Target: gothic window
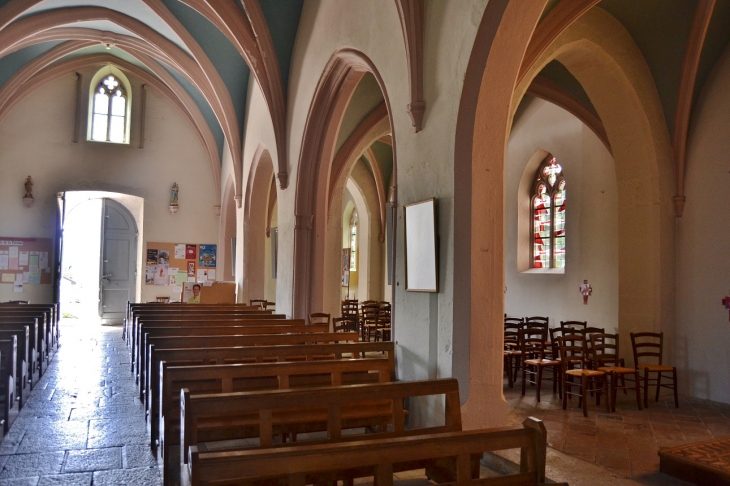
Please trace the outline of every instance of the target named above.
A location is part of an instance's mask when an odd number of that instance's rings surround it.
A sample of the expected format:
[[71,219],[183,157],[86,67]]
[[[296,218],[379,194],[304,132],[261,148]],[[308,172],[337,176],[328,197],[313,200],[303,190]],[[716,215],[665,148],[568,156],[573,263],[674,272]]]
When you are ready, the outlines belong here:
[[357,210],[353,210],[352,216],[350,222],[350,271],[357,271],[357,237],[358,215]]
[[555,158],[551,156],[542,163],[537,172],[532,198],[533,224],[532,268],[565,268],[566,234],[565,230],[566,212],[566,183],[562,174],[562,168],[557,162]]
[[128,98],[127,91],[123,83],[115,76],[111,74],[102,78],[96,86],[93,98],[93,106],[91,124],[91,140],[119,143],[127,143],[126,134],[128,106],[127,107]]

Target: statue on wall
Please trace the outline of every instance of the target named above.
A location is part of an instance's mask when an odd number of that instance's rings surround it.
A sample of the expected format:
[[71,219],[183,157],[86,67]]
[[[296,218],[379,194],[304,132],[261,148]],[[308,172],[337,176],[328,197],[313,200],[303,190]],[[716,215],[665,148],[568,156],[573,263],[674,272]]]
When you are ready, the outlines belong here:
[[33,186],[33,182],[31,176],[29,175],[26,179],[26,180],[24,184],[25,189],[25,193],[24,198],[28,198],[33,199],[32,190]]
[[172,187],[172,193],[170,205],[173,206],[177,206],[178,204],[178,197],[179,187],[177,183],[175,182]]

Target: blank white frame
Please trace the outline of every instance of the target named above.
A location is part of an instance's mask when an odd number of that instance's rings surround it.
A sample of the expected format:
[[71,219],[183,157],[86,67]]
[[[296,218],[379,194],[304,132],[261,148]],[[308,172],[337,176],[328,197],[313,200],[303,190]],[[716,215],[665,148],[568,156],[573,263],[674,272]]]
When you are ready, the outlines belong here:
[[425,200],[409,204],[404,207],[405,245],[406,291],[425,292],[438,292],[438,248],[436,198]]

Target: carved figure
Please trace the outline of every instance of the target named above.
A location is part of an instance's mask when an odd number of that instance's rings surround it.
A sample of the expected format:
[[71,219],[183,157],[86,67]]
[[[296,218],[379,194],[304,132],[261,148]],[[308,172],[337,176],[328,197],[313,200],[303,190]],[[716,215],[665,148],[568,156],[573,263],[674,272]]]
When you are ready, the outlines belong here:
[[25,189],[25,193],[24,198],[28,198],[33,199],[32,191],[33,183],[31,176],[29,175],[26,180],[24,184]]
[[170,205],[173,206],[177,206],[178,204],[178,197],[179,187],[177,183],[175,182],[172,187],[172,195]]

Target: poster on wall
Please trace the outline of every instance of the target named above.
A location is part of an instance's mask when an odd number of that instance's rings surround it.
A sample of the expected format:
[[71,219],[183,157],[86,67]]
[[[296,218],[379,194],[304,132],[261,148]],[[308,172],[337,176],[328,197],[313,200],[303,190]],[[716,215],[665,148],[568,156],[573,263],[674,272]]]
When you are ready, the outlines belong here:
[[158,250],[156,249],[148,249],[147,252],[147,265],[157,265],[158,261]]
[[188,262],[187,263],[187,276],[190,277],[195,277],[196,273],[196,268],[195,263],[194,261],[190,261]]
[[187,244],[186,246],[185,253],[185,259],[190,260],[195,260],[197,256],[196,251],[196,245]]
[[146,265],[145,278],[145,284],[150,284],[150,285],[154,284],[154,279],[155,275],[156,265]]
[[185,259],[186,249],[186,245],[184,244],[176,244],[174,248],[174,253],[175,259]]
[[156,267],[154,278],[154,285],[159,286],[169,286],[168,271],[168,266],[159,264]]
[[199,245],[199,267],[213,268],[216,267],[216,263],[217,245]]
[[161,265],[169,265],[170,261],[170,251],[168,250],[158,250],[158,264]]
[[186,282],[183,286],[182,302],[190,304],[200,304],[200,297],[202,290],[202,285],[198,283],[190,282]]

